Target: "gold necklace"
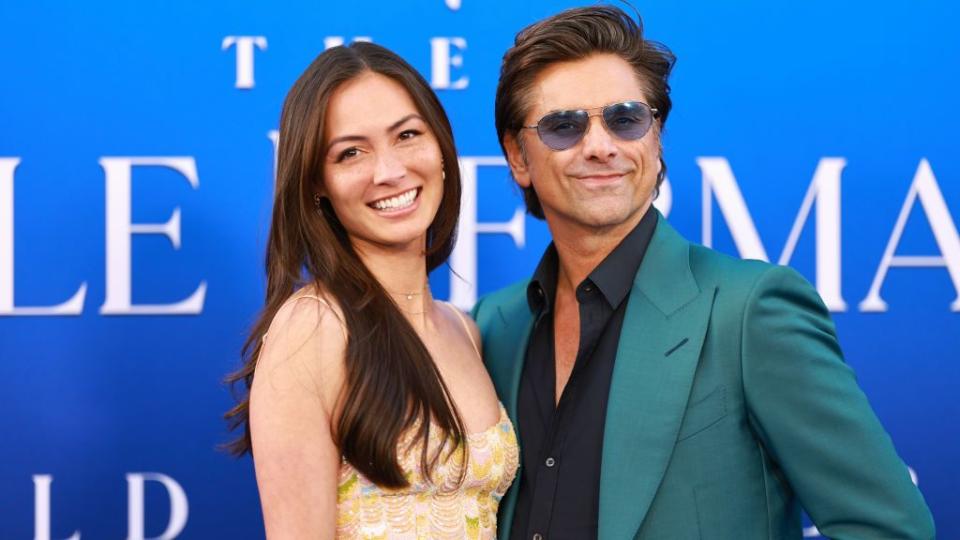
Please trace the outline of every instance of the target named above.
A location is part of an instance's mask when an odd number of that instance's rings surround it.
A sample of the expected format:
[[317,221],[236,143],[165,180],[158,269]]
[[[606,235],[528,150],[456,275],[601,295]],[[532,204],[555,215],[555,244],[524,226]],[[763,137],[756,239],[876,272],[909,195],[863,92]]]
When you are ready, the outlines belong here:
[[[406,292],[398,292],[387,290],[391,295],[404,297],[408,301],[412,301],[414,298],[424,296],[428,288],[428,282],[426,282],[420,291]],[[425,308],[420,311],[411,311],[402,307],[398,303],[397,307],[404,312],[413,315],[422,314],[426,312]]]
[[408,301],[414,299],[414,297],[424,295],[428,287],[428,283],[425,283],[423,287],[420,291],[408,292],[398,292],[387,290],[390,294],[397,296],[404,296]]
[[412,311],[404,308],[397,305],[398,309],[403,312],[410,315],[418,315],[426,313],[427,309],[423,309],[419,311]]

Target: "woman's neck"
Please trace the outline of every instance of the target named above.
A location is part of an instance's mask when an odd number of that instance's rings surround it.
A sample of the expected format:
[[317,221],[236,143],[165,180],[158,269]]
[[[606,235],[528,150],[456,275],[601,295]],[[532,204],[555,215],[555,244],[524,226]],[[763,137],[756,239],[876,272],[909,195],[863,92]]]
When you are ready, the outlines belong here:
[[419,330],[425,329],[433,308],[433,300],[429,287],[426,266],[425,250],[422,242],[414,246],[398,249],[355,243],[355,249],[362,261],[411,323]]

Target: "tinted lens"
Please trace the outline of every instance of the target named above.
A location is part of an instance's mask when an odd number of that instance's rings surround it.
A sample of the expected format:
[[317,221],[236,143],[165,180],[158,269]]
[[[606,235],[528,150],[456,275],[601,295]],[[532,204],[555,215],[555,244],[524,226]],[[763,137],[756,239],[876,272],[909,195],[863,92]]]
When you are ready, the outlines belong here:
[[607,106],[603,111],[603,119],[611,133],[622,139],[629,140],[636,140],[642,138],[652,125],[652,113],[648,106],[638,102],[626,102]]
[[589,119],[587,111],[561,111],[552,113],[545,116],[538,122],[537,129],[540,139],[549,147],[554,150],[565,150],[575,145],[585,133]]

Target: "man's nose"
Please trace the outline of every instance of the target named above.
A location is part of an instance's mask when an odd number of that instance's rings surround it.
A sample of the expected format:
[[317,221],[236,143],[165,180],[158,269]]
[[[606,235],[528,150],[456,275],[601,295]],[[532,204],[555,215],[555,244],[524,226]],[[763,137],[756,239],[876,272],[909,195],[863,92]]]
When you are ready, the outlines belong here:
[[584,157],[588,159],[593,159],[605,161],[617,155],[618,149],[613,136],[606,128],[600,115],[592,115],[589,122],[587,131],[584,135],[582,143],[582,152]]

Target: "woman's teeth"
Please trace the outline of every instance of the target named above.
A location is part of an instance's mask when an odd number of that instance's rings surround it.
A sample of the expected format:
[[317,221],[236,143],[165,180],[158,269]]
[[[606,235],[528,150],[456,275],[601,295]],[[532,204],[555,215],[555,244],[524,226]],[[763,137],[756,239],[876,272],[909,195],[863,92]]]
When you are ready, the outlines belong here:
[[376,201],[369,204],[374,208],[380,210],[397,210],[405,208],[411,205],[416,198],[418,189],[416,188],[394,197],[389,198]]

